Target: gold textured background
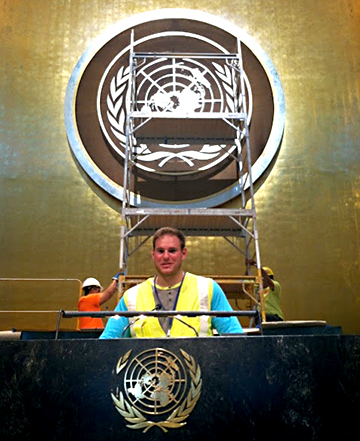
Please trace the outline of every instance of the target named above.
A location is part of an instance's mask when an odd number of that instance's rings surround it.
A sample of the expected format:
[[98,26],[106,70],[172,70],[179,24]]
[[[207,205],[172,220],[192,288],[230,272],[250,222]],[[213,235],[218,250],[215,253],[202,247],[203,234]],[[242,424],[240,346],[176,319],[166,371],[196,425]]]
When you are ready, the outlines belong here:
[[[200,10],[227,19],[246,31],[259,43],[274,63],[283,85],[286,103],[286,122],[284,139],[277,159],[267,179],[257,191],[256,198],[262,263],[272,267],[283,288],[283,309],[288,320],[326,320],[330,325],[342,326],[345,333],[360,333],[360,116],[359,108],[360,48],[360,3],[356,0],[234,0],[178,1],[177,7]],[[63,116],[65,91],[71,72],[82,54],[99,35],[118,21],[140,12],[174,6],[173,1],[85,0],[0,0],[0,246],[0,278],[57,278],[82,279],[94,275],[106,286],[118,268],[120,219],[118,205],[93,185],[76,164],[67,142]],[[79,286],[37,285],[31,288],[27,282],[16,283],[0,282],[1,310],[75,309]],[[240,258],[223,240],[193,239],[189,241],[188,269],[202,274],[237,273]],[[48,328],[54,326],[54,317],[44,319],[40,314],[32,321],[0,313],[0,329],[15,327]],[[146,247],[131,261],[130,270],[135,273],[152,272]],[[237,207],[235,199],[226,206]]]

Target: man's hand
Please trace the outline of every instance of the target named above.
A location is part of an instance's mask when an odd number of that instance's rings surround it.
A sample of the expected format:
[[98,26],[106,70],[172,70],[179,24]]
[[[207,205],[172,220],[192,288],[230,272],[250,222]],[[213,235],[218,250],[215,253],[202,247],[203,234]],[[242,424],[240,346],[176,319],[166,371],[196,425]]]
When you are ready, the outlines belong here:
[[253,266],[256,266],[256,263],[254,259],[248,259],[247,257],[246,262],[246,264]]
[[119,271],[112,279],[113,280],[117,280],[118,281],[119,276],[123,274],[123,273]]

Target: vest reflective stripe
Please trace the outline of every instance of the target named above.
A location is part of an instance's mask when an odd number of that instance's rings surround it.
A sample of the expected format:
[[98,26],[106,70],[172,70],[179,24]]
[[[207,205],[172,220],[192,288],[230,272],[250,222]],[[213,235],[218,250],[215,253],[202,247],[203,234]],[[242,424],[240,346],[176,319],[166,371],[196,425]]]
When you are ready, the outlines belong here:
[[[196,311],[209,310],[211,304],[213,284],[212,280],[204,277],[196,276],[187,272],[180,293],[177,306],[177,310],[191,310]],[[153,283],[154,279],[150,278],[141,284],[131,288],[124,294],[124,301],[129,311],[150,311],[155,309],[155,303],[153,295]],[[200,336],[208,336],[213,335],[211,327],[211,317],[203,316],[198,317],[181,317],[181,320],[189,325],[188,327],[175,318],[173,320],[170,336],[174,337],[187,336],[194,336],[193,326]],[[144,318],[130,319],[133,323],[130,327],[130,332],[132,337],[165,337],[165,333],[156,317],[146,317]],[[194,295],[196,291],[198,295]]]
[[[212,281],[204,277],[199,276],[197,277],[198,281],[199,303],[199,310],[202,311],[210,310],[211,302],[209,302],[209,291],[212,297]],[[211,316],[200,316],[200,327],[199,336],[203,337],[208,335],[209,329],[211,326]]]
[[[136,311],[136,302],[138,290],[138,285],[133,287],[132,286],[129,290],[128,289],[124,295],[124,299],[126,304],[129,311]],[[133,327],[133,325],[130,326],[130,331],[131,337],[136,337]],[[137,320],[137,318],[129,318],[129,322],[133,321],[135,324],[135,320]]]

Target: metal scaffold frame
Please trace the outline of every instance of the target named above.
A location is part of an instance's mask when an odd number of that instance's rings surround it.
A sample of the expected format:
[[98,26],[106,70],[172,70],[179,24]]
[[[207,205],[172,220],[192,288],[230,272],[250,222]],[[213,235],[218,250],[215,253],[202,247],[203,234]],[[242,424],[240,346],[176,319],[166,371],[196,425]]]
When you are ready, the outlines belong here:
[[[250,148],[246,88],[242,65],[241,42],[237,40],[237,54],[213,53],[147,53],[134,51],[134,37],[132,32],[131,38],[129,66],[130,71],[128,83],[126,126],[126,143],[124,165],[122,213],[119,266],[122,274],[120,293],[124,289],[141,280],[142,276],[128,276],[128,260],[152,235],[159,227],[174,224],[188,236],[221,236],[242,255],[245,261],[246,276],[210,276],[221,282],[221,286],[239,284],[241,292],[252,299],[260,310],[263,322],[265,317],[258,232],[257,228]],[[134,205],[131,192],[136,178],[135,167],[137,151],[136,132],[150,121],[158,118],[170,121],[177,119],[194,119],[223,120],[234,132],[233,142],[237,149],[230,155],[237,164],[238,182],[240,189],[241,207],[234,209],[212,208],[164,208],[148,208]],[[137,76],[139,69],[147,60],[157,58],[168,59],[171,64],[174,60],[197,59],[212,59],[219,63],[223,63],[230,68],[233,76],[234,98],[234,110],[223,112],[189,112],[151,111],[147,108],[140,108],[137,99]],[[255,259],[257,271],[256,276],[251,276],[249,259]],[[131,240],[135,237],[141,237],[136,246],[131,248]],[[259,286],[258,297],[254,293],[255,285]],[[249,285],[252,292],[248,291]]]

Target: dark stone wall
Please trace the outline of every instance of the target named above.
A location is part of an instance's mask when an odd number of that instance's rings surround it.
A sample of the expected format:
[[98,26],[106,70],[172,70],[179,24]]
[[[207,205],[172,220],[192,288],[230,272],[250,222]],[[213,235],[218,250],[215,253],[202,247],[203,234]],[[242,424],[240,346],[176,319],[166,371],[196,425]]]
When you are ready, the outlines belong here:
[[[0,440],[30,439],[59,440],[186,440],[205,439],[209,441],[262,440],[269,436],[281,440],[321,440],[344,439],[357,434],[357,417],[360,401],[360,336],[319,335],[313,336],[279,336],[192,338],[184,339],[129,339],[102,341],[96,339],[12,341],[0,341]],[[150,427],[144,434],[143,429],[127,428],[128,423],[115,407],[110,394],[119,382],[120,374],[114,373],[118,362],[131,349],[131,359],[144,351],[161,348],[181,358],[182,350],[193,358],[196,368],[201,369],[201,395],[183,427],[171,428],[166,432],[159,427]]]

